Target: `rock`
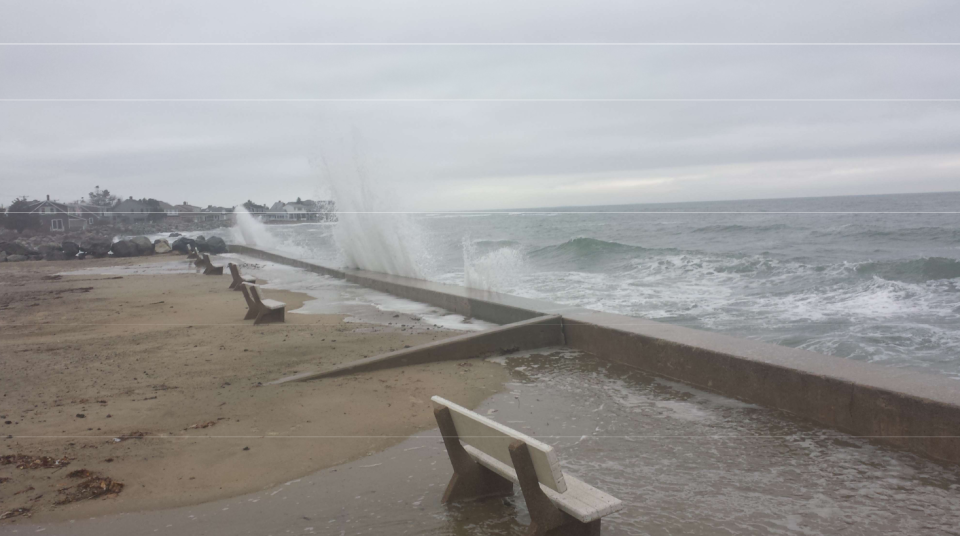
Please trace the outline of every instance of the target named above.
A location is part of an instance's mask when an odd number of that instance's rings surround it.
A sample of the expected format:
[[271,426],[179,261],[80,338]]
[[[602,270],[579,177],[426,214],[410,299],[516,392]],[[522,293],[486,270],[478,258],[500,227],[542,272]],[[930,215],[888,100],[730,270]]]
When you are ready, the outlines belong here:
[[166,239],[156,239],[153,245],[155,253],[160,254],[164,254],[173,251],[169,243]]
[[64,241],[61,245],[62,251],[69,257],[75,257],[80,251],[80,247],[77,243],[69,241]]
[[218,237],[212,237],[205,242],[210,252],[216,254],[225,253],[228,251],[227,246],[225,242],[222,238]]
[[143,236],[139,236],[129,240],[137,246],[139,256],[140,255],[152,255],[154,252],[154,245],[147,237]]
[[45,244],[40,246],[36,249],[40,254],[45,256],[49,253],[54,252],[62,252],[61,246],[56,244]]
[[187,246],[196,246],[195,240],[185,237],[180,237],[171,245],[172,249],[179,252],[184,254],[188,253]]
[[98,240],[82,241],[79,248],[84,252],[97,258],[105,257],[112,249],[112,241],[108,240],[100,239]]
[[139,255],[139,248],[135,242],[128,240],[121,240],[112,244],[111,251],[115,257],[131,257]]
[[67,255],[62,251],[58,251],[49,251],[44,254],[44,260],[49,261],[64,261],[68,259]]
[[37,255],[30,255],[29,254],[28,259],[36,261],[40,261],[43,260],[43,255],[35,254]]
[[169,237],[178,237],[183,236],[179,233],[175,232],[169,234]]
[[26,256],[37,253],[36,251],[31,249],[16,242],[0,242],[0,251],[6,252],[8,256],[15,255]]
[[18,255],[14,254],[16,255],[10,255],[6,257],[6,261],[9,262],[19,262],[26,261],[30,258],[24,255]]
[[6,252],[0,251],[0,262],[6,262],[7,256]]
[[205,238],[203,235],[199,235],[195,240],[195,247],[201,252],[210,252],[209,247]]
[[80,260],[84,260],[87,254],[84,252],[80,252],[77,256],[76,258]]

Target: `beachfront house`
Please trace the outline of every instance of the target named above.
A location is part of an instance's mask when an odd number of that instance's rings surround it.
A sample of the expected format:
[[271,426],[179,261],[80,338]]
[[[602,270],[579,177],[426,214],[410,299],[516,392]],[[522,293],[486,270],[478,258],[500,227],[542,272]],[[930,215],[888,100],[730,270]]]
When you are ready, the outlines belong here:
[[268,207],[254,203],[249,200],[242,205],[247,212],[253,215],[257,219],[263,222],[266,218],[265,216],[268,211]]
[[89,226],[108,223],[110,216],[107,207],[100,206],[87,203],[82,200],[68,204],[68,213],[71,217],[71,221],[75,220],[85,220],[85,226]]
[[185,201],[180,205],[173,207],[176,211],[181,221],[190,222],[200,221],[201,215],[200,217],[201,207],[190,205]]
[[283,210],[287,215],[287,219],[291,221],[306,221],[310,219],[311,213],[307,205],[299,199],[295,202],[283,204]]
[[232,219],[234,208],[220,207],[210,205],[201,211],[202,221],[229,221]]
[[150,206],[145,202],[133,199],[131,195],[127,200],[120,201],[109,210],[113,215],[114,221],[129,223],[144,222],[148,220],[151,210]]
[[178,207],[162,201],[157,202],[167,218],[175,218],[179,217],[180,212]]
[[50,232],[66,232],[74,230],[83,230],[86,226],[86,220],[75,216],[71,215],[68,205],[51,200],[49,194],[44,201],[32,201],[28,206],[28,212],[32,214],[37,214],[40,220],[40,228]]

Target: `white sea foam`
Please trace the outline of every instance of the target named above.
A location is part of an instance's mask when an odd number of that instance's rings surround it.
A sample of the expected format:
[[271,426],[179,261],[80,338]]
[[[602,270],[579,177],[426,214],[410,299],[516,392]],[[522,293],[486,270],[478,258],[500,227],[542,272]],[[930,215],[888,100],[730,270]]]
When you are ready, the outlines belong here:
[[463,240],[464,286],[485,290],[505,290],[516,286],[526,269],[522,253],[516,247],[502,247],[483,253],[478,251],[477,245],[467,236]]

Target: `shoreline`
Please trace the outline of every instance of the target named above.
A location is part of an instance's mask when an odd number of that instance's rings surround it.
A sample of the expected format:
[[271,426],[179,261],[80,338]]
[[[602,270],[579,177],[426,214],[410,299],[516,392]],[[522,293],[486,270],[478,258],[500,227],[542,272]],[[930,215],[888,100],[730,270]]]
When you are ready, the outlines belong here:
[[[343,314],[288,314],[286,323],[257,326],[241,321],[246,308],[241,293],[228,290],[229,277],[212,277],[189,273],[113,275],[55,275],[71,268],[135,267],[174,260],[187,265],[182,255],[90,260],[79,264],[59,262],[14,263],[0,266],[0,323],[5,325],[4,408],[2,453],[70,457],[69,466],[59,469],[15,469],[13,465],[1,466],[0,511],[29,507],[31,516],[2,520],[0,524],[16,525],[16,519],[44,522],[192,505],[254,492],[382,450],[434,425],[429,396],[440,392],[473,406],[502,389],[507,376],[499,365],[476,360],[465,367],[454,361],[271,388],[262,384],[290,373],[332,365],[463,333],[424,324],[405,314],[390,315],[392,323],[347,322]],[[65,493],[57,490],[77,484],[68,474],[83,469],[125,484],[120,494],[55,506]],[[288,312],[300,308],[310,295],[266,288],[265,296],[286,302]]]

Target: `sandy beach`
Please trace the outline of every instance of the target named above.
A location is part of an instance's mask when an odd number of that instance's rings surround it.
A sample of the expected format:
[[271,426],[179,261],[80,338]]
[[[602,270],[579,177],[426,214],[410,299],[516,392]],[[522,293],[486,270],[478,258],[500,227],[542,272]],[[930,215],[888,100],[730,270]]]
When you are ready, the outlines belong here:
[[[197,504],[260,490],[382,450],[435,425],[428,397],[438,394],[472,407],[501,389],[509,374],[500,365],[479,360],[441,363],[282,386],[263,385],[282,376],[333,365],[458,334],[400,314],[391,325],[345,322],[342,315],[288,314],[286,323],[257,326],[242,320],[246,309],[241,293],[228,290],[229,278],[186,273],[127,275],[56,275],[68,270],[185,261],[183,257],[165,256],[61,262],[3,263],[0,267],[0,321],[3,333],[0,354],[0,432],[3,438],[0,471],[0,513],[30,509],[26,515],[4,519],[0,524],[54,521]],[[288,313],[310,298],[303,294],[267,289],[265,296],[286,302]],[[78,484],[108,485],[103,495],[84,499]],[[46,468],[17,468],[25,463],[54,465]]]

